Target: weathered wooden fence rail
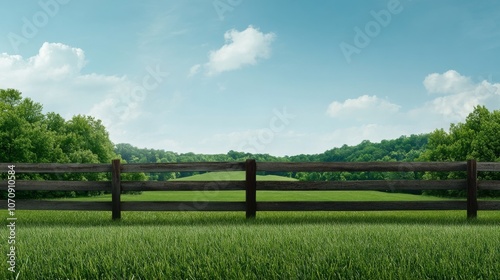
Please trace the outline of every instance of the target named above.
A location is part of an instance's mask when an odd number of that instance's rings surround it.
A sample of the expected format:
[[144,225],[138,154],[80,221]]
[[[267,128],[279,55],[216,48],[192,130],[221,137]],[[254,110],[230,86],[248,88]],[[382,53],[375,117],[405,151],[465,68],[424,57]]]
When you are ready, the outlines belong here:
[[[303,162],[299,163],[277,162],[256,162],[252,159],[245,162],[168,163],[134,164],[121,164],[119,160],[113,160],[111,164],[20,164],[0,163],[2,170],[8,170],[7,165],[15,165],[16,174],[23,173],[84,173],[104,172],[111,173],[111,181],[40,181],[18,180],[15,184],[16,191],[42,190],[47,191],[111,191],[112,200],[108,202],[57,201],[37,200],[16,200],[16,208],[20,210],[66,210],[111,211],[113,219],[120,219],[122,211],[245,211],[247,218],[255,217],[257,211],[370,211],[393,210],[466,210],[468,218],[476,218],[478,210],[500,210],[500,201],[477,201],[477,190],[500,190],[500,180],[478,180],[477,173],[487,171],[500,173],[500,162],[477,162],[473,159],[466,162]],[[295,201],[257,202],[256,193],[262,190],[294,191],[299,190],[353,190],[357,191],[370,190],[467,190],[467,200],[427,201],[347,201]],[[440,172],[462,171],[467,173],[466,179],[448,180],[380,180],[344,181],[256,181],[256,175],[258,171],[273,172],[356,172],[362,171],[391,172],[417,172],[421,171]],[[194,191],[245,190],[245,202],[176,201],[121,202],[121,193],[125,191]],[[182,172],[185,171],[246,171],[245,181],[120,181],[121,173],[146,172]],[[7,209],[7,201],[1,201],[1,209]],[[3,180],[2,185],[7,186],[8,182]]]

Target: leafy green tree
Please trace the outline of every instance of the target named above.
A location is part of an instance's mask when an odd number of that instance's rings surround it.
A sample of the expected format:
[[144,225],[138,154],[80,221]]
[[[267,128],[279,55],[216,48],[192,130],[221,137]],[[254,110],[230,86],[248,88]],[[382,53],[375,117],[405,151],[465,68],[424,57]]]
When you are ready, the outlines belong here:
[[[113,145],[105,128],[100,121],[88,116],[75,116],[69,121],[64,120],[59,114],[53,113],[43,114],[43,106],[33,101],[29,98],[23,98],[21,92],[14,89],[0,89],[0,157],[2,162],[19,163],[110,163],[116,156]],[[50,179],[71,180],[107,180],[110,175],[93,173],[85,174],[74,174],[20,174],[20,179],[46,180]],[[100,194],[93,192],[82,192],[71,194],[67,192],[52,192],[35,191],[31,192],[19,192],[16,197],[36,198],[81,195],[89,195]],[[0,195],[5,196],[4,191]]]
[[70,120],[66,122],[65,129],[65,136],[62,142],[62,146],[64,153],[68,155],[71,162],[104,163],[109,163],[115,156],[113,143],[109,140],[109,135],[101,121],[89,116],[76,115]]
[[[500,161],[500,139],[499,135],[500,127],[500,111],[489,111],[485,106],[477,106],[467,117],[465,123],[452,124],[448,133],[441,129],[437,130],[430,134],[427,150],[421,155],[420,160],[427,161],[464,161],[469,159],[473,159],[484,162],[496,162]],[[435,172],[425,174],[425,178],[432,179],[448,179],[465,178],[465,172]],[[459,196],[464,196],[466,191],[431,191],[427,193],[436,195]],[[500,173],[482,172],[478,175],[480,179],[500,179]],[[483,196],[493,196],[498,195],[498,192],[488,191],[480,191],[479,194]]]

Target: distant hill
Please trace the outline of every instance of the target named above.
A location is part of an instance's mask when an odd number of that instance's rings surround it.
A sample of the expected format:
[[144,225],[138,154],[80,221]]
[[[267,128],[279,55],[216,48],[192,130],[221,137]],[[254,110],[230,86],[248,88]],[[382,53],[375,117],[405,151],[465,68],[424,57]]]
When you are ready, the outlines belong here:
[[[211,172],[202,174],[198,174],[186,177],[179,178],[170,180],[173,181],[222,181],[220,180],[226,181],[230,180],[231,181],[245,181],[245,171],[234,171],[232,172]],[[297,181],[297,179],[282,176],[272,175],[257,175],[257,181]]]

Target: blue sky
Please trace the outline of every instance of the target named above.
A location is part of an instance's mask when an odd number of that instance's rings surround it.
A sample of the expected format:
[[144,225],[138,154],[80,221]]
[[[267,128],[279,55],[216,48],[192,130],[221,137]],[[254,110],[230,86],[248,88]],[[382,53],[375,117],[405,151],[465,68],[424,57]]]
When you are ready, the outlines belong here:
[[43,104],[46,112],[57,112],[67,119],[76,114],[91,115],[104,121],[114,143],[128,143],[140,147],[170,150],[178,152],[223,153],[232,150],[279,155],[318,153],[344,144],[355,145],[363,140],[378,141],[406,135],[430,132],[437,128],[448,128],[451,123],[462,122],[475,105],[485,105],[490,109],[500,109],[500,3],[494,0],[476,1],[420,1],[416,0],[332,1],[197,0],[171,1],[111,1],[41,0],[0,3],[0,88],[17,88],[26,96]]

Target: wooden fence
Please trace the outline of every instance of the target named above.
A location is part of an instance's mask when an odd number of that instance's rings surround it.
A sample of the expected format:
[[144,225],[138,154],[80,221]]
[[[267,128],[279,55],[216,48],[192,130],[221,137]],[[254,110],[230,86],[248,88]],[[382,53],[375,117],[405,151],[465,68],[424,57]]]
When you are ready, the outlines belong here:
[[[477,201],[477,190],[500,190],[500,180],[477,180],[478,172],[500,172],[500,163],[468,161],[464,162],[290,162],[259,162],[248,160],[244,162],[167,163],[121,164],[119,160],[113,160],[111,164],[30,164],[24,163],[16,164],[0,163],[1,170],[8,170],[8,165],[15,165],[15,173],[80,173],[107,172],[111,173],[111,181],[39,181],[19,180],[15,182],[15,191],[31,191],[35,190],[54,191],[109,191],[113,195],[110,202],[55,201],[39,200],[19,200],[15,202],[17,210],[65,210],[112,211],[112,219],[120,219],[122,211],[245,211],[247,218],[255,217],[257,211],[371,211],[394,210],[467,210],[467,218],[476,218],[478,210],[500,210],[500,201]],[[467,190],[467,200],[423,201],[357,201],[294,201],[258,202],[256,198],[257,190],[293,191],[302,190],[312,191],[319,190],[351,190],[355,191],[376,190]],[[467,174],[467,179],[439,180],[374,180],[352,181],[256,181],[256,175],[258,171],[275,172],[418,172],[426,171],[435,172],[461,171]],[[121,192],[126,191],[194,191],[196,190],[207,191],[242,190],[246,193],[244,202],[175,201],[121,202]],[[144,172],[184,172],[186,171],[210,172],[215,171],[246,171],[245,181],[120,181],[121,173]],[[7,209],[7,200],[1,202],[1,209]],[[2,185],[7,186],[9,181],[3,181]]]

